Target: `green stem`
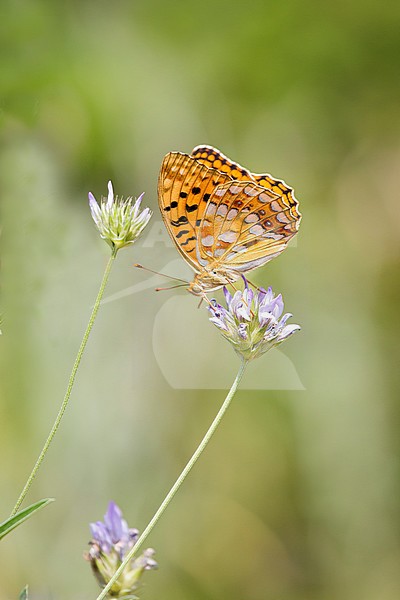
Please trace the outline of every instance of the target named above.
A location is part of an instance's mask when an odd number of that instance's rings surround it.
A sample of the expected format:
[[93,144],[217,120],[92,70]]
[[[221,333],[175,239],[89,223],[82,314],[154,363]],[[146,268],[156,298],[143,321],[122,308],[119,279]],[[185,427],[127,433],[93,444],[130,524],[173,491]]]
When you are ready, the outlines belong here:
[[139,549],[143,544],[177,492],[210,440],[218,426],[230,404],[233,397],[242,378],[247,362],[242,360],[240,368],[230,390],[225,399],[220,409],[202,440],[192,456],[179,476],[170,490],[147,526],[139,537],[137,541],[126,556],[122,563],[108,583],[99,595],[96,600],[103,600],[128,564]]
[[11,517],[15,515],[26,496],[35,478],[43,460],[56,433],[68,404],[76,376],[86,345],[97,315],[102,298],[107,284],[111,269],[117,253],[116,249],[113,249],[105,270],[99,291],[84,335],[79,348],[70,376],[67,389],[62,403],[54,423],[40,454],[11,513]]

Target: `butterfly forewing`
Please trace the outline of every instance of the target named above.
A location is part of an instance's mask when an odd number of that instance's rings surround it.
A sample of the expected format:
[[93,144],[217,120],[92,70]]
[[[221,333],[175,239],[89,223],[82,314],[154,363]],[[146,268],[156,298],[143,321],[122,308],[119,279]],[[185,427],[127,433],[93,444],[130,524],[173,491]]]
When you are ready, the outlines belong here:
[[171,236],[181,253],[196,271],[200,270],[196,254],[198,229],[208,201],[217,187],[229,180],[228,176],[207,167],[199,163],[190,156],[185,154],[172,152],[166,155],[162,164],[159,180],[159,201],[162,215]]
[[200,162],[206,166],[210,167],[225,173],[233,180],[252,180],[251,172],[243,167],[227,158],[222,152],[210,146],[204,145],[195,147],[191,154],[198,162]]
[[205,145],[195,147],[192,152],[192,156],[204,165],[220,170],[226,173],[234,180],[247,180],[254,181],[263,187],[272,191],[283,198],[286,203],[290,206],[297,207],[298,203],[293,194],[293,190],[282,181],[274,178],[268,174],[256,174],[251,172],[240,165],[232,161],[221,152],[213,147]]

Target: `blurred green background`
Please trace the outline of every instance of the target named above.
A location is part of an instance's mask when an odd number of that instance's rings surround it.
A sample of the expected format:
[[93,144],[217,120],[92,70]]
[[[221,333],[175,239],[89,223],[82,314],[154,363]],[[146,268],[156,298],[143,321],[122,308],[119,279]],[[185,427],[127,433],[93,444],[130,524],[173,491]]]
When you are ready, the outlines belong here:
[[14,599],[27,582],[33,599],[95,599],[98,590],[82,554],[89,539],[88,522],[103,517],[109,498],[118,502],[130,524],[142,530],[208,426],[234,376],[237,363],[233,352],[186,291],[154,293],[151,277],[132,268],[134,261],[178,274],[184,265],[163,231],[157,207],[156,186],[161,157],[170,150],[190,151],[196,144],[210,143],[255,172],[269,171],[294,186],[304,216],[297,243],[252,278],[281,292],[302,332],[252,366],[219,432],[148,542],[156,551],[160,571],[148,574],[142,597],[149,600],[397,600],[400,596],[398,334],[400,227],[398,180],[399,166],[399,2],[315,1],[194,2],[153,0],[80,2],[2,0],[0,28],[0,73],[2,258],[1,311],[4,315],[1,357],[0,450],[0,521],[9,514],[61,403],[69,372],[95,297],[109,250],[96,234],[87,206],[87,191],[105,195],[108,178],[119,195],[146,193],[145,202],[154,209],[154,218],[140,243],[119,254],[106,295],[113,300],[102,307],[85,355],[65,420],[27,502],[54,495],[57,501],[0,543],[0,600]]

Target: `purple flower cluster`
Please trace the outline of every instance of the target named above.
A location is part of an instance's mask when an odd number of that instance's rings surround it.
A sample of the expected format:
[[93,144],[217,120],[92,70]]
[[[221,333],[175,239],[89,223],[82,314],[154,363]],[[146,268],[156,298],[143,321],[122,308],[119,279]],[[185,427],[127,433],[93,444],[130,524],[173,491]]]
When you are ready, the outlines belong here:
[[225,338],[231,342],[236,352],[246,360],[251,360],[263,354],[271,348],[278,345],[295,332],[300,330],[300,325],[286,323],[292,315],[288,312],[281,317],[284,309],[284,304],[281,294],[275,296],[271,288],[267,290],[261,288],[255,293],[248,285],[247,279],[243,278],[245,283],[243,291],[239,290],[232,296],[224,286],[224,291],[227,307],[226,309],[213,298],[208,309],[211,313],[210,321],[218,327]]
[[133,546],[137,539],[139,533],[137,529],[128,528],[127,522],[123,519],[121,509],[111,500],[106,513],[104,516],[104,522],[100,521],[90,524],[90,528],[93,539],[101,552],[109,554],[113,548],[117,551],[122,560],[128,550]]
[[[128,551],[132,548],[138,539],[139,533],[137,529],[129,528],[127,523],[123,518],[121,510],[112,500],[109,504],[103,521],[99,521],[90,524],[92,538],[89,552],[84,556],[91,563],[92,569],[101,587],[107,584],[121,564]],[[139,587],[140,578],[146,570],[157,568],[157,563],[153,558],[155,550],[148,548],[140,556],[132,559],[130,566],[126,568],[115,583],[110,591],[111,596],[118,598],[131,594]]]

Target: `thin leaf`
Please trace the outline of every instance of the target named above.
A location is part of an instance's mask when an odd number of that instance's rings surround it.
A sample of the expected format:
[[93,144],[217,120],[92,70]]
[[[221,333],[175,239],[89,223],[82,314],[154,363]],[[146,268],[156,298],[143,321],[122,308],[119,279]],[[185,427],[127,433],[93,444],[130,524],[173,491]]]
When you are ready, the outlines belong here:
[[27,584],[21,592],[19,596],[19,600],[28,600],[28,586]]
[[28,507],[18,512],[17,514],[0,524],[0,540],[11,531],[33,515],[36,512],[45,506],[54,501],[54,498],[46,498],[48,499],[43,499]]

